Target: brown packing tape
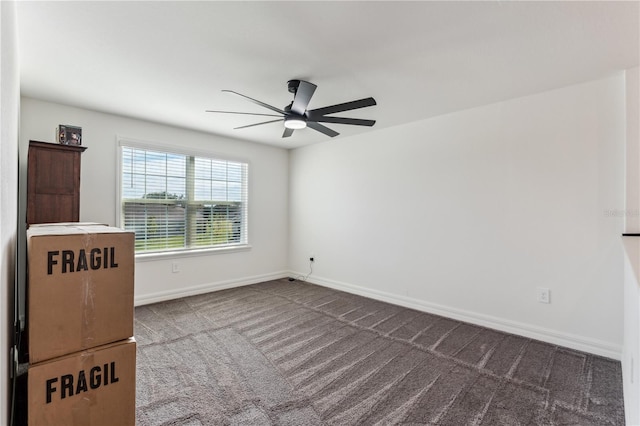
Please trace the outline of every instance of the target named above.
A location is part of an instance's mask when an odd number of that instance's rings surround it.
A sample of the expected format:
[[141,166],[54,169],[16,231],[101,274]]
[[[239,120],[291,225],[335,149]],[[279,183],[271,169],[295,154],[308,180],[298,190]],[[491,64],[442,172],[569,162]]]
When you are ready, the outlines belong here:
[[[51,236],[53,232],[58,235],[64,235],[69,233],[69,231],[76,233],[80,232],[84,233],[93,232],[97,229],[103,229],[110,226],[107,224],[92,222],[60,222],[56,223],[31,224],[28,229],[32,233],[43,233]],[[110,228],[118,231],[122,231],[121,229],[115,228]]]
[[[100,324],[96,317],[95,304],[96,291],[94,287],[95,283],[87,273],[81,277],[82,281],[82,322],[81,335],[82,347],[90,348],[96,345],[95,341],[96,331],[96,327],[108,327],[108,324]],[[82,237],[82,244],[85,250],[89,251],[95,244],[96,239],[95,234],[84,234]]]
[[94,283],[89,276],[84,276],[82,279],[82,304],[83,308],[81,321],[82,325],[81,330],[81,335],[82,347],[91,347],[95,346],[96,327],[108,327],[108,324],[101,324],[96,320],[95,303],[95,292]]
[[[95,400],[98,394],[84,393],[81,398],[74,400],[71,410],[73,422],[74,425],[91,425],[91,406],[96,404]],[[86,371],[88,366],[90,369],[95,363],[95,356],[93,352],[81,353],[80,357],[81,371]]]

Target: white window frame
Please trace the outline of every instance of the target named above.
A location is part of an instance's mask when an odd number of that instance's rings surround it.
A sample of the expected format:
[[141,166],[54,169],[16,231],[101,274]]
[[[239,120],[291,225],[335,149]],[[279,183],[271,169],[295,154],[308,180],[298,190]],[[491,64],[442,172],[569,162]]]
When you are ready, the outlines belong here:
[[212,152],[185,148],[163,143],[143,141],[133,138],[117,136],[117,162],[116,219],[117,226],[124,229],[124,225],[122,209],[122,180],[123,176],[122,163],[123,147],[160,152],[225,161],[243,163],[245,170],[243,179],[242,210],[242,233],[240,242],[231,244],[200,247],[190,247],[167,249],[152,251],[135,251],[136,260],[152,260],[165,257],[180,257],[227,253],[252,249],[249,243],[249,175],[250,164],[246,159],[232,158]]

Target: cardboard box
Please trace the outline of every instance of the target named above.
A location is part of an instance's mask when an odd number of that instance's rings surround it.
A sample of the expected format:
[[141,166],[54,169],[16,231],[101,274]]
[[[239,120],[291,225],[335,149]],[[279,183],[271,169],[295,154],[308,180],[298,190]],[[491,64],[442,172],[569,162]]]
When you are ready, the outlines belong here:
[[135,425],[135,390],[136,346],[135,339],[126,340],[72,354],[29,366],[28,374],[28,424],[36,426],[57,425],[77,426],[116,425]]
[[27,230],[28,270],[27,313],[27,330],[29,361],[32,364],[82,350],[129,338],[133,335],[134,259],[134,233],[100,224],[65,223],[33,225]]

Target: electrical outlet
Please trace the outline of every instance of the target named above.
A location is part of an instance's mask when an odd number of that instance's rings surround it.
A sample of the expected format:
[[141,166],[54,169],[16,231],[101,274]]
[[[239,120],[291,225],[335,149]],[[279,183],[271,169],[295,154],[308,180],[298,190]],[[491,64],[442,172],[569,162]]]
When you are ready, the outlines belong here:
[[537,290],[537,300],[539,303],[543,303],[548,304],[550,303],[550,290],[551,289],[547,288],[538,287]]
[[180,266],[181,265],[177,262],[173,262],[172,265],[172,273],[179,273],[181,271]]

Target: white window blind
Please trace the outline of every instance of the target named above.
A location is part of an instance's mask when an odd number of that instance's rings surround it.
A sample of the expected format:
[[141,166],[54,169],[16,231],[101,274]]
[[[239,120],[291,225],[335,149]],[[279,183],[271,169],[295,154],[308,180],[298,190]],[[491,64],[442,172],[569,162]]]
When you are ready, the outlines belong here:
[[135,252],[149,252],[198,249],[242,245],[247,244],[248,164],[240,162],[175,153],[123,145],[121,149],[121,224],[125,229],[135,231]]

